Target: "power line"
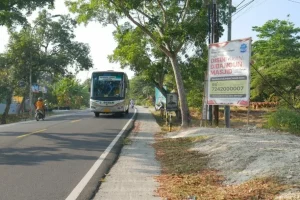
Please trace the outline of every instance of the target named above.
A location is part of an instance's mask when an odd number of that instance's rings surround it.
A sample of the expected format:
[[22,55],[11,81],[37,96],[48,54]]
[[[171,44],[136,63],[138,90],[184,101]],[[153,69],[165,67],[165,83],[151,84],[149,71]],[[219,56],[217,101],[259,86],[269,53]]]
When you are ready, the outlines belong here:
[[242,13],[234,19],[232,20],[234,21],[240,17],[244,14],[246,13],[253,8],[254,8],[254,5],[256,7],[261,5],[261,4],[266,2],[267,1],[269,0],[264,0],[260,1],[255,1],[258,3],[254,4]]
[[[253,8],[254,4],[252,5],[250,5],[252,6],[247,9],[242,13],[234,19],[232,20],[234,21],[241,16],[247,12],[252,8]],[[255,1],[253,0],[250,2],[249,3],[247,6],[247,7]],[[246,7],[245,6],[245,8],[246,8]],[[240,11],[241,11],[241,10],[240,9]]]
[[300,4],[300,2],[299,1],[289,0],[287,0],[291,2]]
[[277,92],[277,96],[278,95],[290,106],[296,111],[299,112],[299,110],[294,107],[292,103],[291,103],[286,99],[283,97],[282,92],[277,90],[267,79],[263,76],[253,64],[251,64],[252,68],[258,73],[263,80],[264,81],[275,91],[276,94]]
[[239,7],[244,1],[245,3],[245,0],[243,0],[235,7]]
[[[253,0],[245,4],[235,12],[232,16],[236,15],[237,14],[248,6],[255,1]],[[239,5],[240,5],[240,4],[239,3]],[[238,6],[237,5],[237,7],[238,7]]]

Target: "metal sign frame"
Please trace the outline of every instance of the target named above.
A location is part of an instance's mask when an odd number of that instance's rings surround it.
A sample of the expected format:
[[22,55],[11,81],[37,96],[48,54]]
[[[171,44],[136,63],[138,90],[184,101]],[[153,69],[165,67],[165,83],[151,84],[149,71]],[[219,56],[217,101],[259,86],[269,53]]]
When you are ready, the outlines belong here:
[[166,110],[169,111],[177,111],[178,109],[178,94],[176,93],[169,93],[167,94],[166,103]]

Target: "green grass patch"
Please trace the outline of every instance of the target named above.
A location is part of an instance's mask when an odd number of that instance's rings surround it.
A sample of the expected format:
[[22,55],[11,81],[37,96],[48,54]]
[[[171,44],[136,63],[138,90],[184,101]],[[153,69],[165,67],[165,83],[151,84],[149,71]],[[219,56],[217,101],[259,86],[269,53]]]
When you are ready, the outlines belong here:
[[127,138],[124,138],[122,143],[124,144],[122,145],[131,145],[132,144],[132,140],[130,138],[126,137]]
[[[159,133],[163,135],[166,134],[167,132],[171,132],[169,130],[169,125],[166,124],[166,119],[161,117],[161,115],[160,111],[153,111],[152,114],[156,120],[156,121],[161,128],[161,133]],[[172,113],[173,115],[172,122],[172,126],[171,131],[176,131],[180,129],[181,121],[177,120],[175,116],[174,117],[174,113]]]
[[286,131],[291,133],[300,134],[300,113],[293,110],[283,109],[278,109],[278,110],[268,115],[268,117],[266,125],[267,128],[274,128],[278,130]]
[[[12,114],[8,115],[6,118],[6,124],[15,123],[17,122],[29,120],[29,116],[28,113],[23,113],[25,114],[18,114],[20,115]],[[0,118],[2,118],[2,115],[0,115]]]

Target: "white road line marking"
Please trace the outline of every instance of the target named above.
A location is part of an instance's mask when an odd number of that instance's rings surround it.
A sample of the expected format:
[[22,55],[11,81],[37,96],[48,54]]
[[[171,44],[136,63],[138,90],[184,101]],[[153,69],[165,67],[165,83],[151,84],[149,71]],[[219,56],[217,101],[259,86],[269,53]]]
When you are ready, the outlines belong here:
[[136,114],[136,108],[134,114],[132,117],[126,124],[123,128],[115,138],[106,149],[100,156],[90,169],[82,179],[73,190],[65,200],[76,200],[87,184],[93,176],[100,166],[112,149],[124,132],[133,119]]

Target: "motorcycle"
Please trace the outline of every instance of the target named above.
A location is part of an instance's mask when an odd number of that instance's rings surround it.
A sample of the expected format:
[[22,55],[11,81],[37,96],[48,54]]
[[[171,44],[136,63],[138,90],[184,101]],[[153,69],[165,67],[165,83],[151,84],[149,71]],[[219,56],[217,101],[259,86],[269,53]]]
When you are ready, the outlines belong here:
[[42,110],[36,110],[35,115],[36,122],[37,121],[41,120],[40,119],[44,120],[44,115]]
[[156,111],[163,110],[164,110],[164,104],[162,103],[157,104],[155,105],[155,109]]
[[130,105],[132,109],[134,108],[134,104],[132,102]]

